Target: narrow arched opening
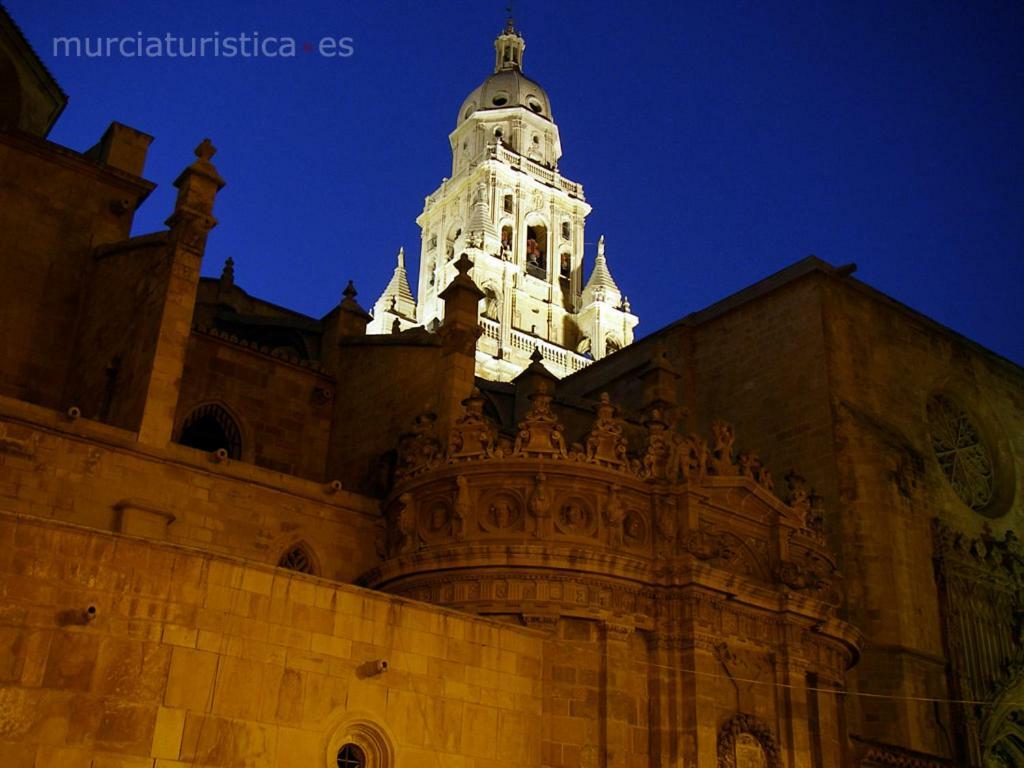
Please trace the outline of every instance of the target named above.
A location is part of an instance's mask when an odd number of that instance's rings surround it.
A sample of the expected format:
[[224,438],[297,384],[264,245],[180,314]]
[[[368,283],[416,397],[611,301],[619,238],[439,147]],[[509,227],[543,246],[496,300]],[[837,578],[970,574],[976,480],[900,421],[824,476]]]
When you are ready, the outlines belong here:
[[177,441],[178,443],[207,452],[213,452],[221,449],[225,450],[230,458],[237,459],[241,458],[241,434],[237,423],[223,407],[217,404],[205,404],[194,409],[183,422]]

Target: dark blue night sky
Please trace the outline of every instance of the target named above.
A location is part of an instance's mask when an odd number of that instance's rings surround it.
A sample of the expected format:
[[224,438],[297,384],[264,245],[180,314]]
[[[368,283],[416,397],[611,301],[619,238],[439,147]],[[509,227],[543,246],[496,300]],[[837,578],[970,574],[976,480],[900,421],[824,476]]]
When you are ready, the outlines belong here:
[[[562,173],[583,184],[594,211],[588,221],[587,272],[599,233],[607,236],[609,264],[648,333],[812,253],[836,264],[857,262],[859,278],[1018,363],[1024,363],[1024,7],[1020,1],[611,3],[519,0],[514,13],[527,43],[524,70],[548,89],[563,141]],[[347,279],[355,279],[363,306],[370,306],[390,276],[399,244],[418,255],[420,234],[413,220],[451,166],[447,137],[463,99],[493,68],[492,40],[504,23],[504,0],[227,3],[191,0],[164,4],[22,0],[4,2],[72,99],[50,138],[81,151],[94,144],[112,119],[155,135],[145,175],[160,185],[136,219],[136,234],[159,228],[174,204],[172,181],[205,135],[220,148],[215,162],[228,184],[216,202],[220,225],[210,238],[204,274],[217,275],[225,257],[234,256],[238,284],[255,295],[318,316],[334,306]],[[333,59],[301,51],[291,59],[69,58],[52,55],[54,36],[132,36],[143,35],[288,35],[301,42],[351,36],[354,56]]]

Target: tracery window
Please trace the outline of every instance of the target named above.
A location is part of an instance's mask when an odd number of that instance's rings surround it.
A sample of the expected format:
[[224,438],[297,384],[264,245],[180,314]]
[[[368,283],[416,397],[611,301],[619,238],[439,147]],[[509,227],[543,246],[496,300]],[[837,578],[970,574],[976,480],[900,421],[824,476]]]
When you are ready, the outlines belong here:
[[281,557],[278,563],[278,567],[308,574],[315,574],[315,568],[312,557],[308,551],[303,545],[299,544],[286,551]]
[[988,450],[972,417],[953,401],[941,395],[935,395],[928,401],[927,410],[933,450],[943,472],[953,489],[965,504],[976,511],[981,511],[991,503],[994,493],[994,474],[992,461]]

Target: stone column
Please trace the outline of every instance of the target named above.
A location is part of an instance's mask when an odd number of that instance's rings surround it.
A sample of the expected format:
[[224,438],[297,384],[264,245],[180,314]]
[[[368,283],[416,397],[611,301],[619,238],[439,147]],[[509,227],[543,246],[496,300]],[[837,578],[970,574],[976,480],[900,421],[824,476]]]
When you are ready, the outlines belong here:
[[170,229],[168,244],[170,268],[164,289],[163,304],[139,432],[139,441],[156,446],[164,446],[171,440],[187,346],[190,337],[200,268],[208,233],[217,223],[212,214],[216,194],[226,184],[210,161],[216,150],[208,138],[195,149],[196,160],[181,173],[174,183],[178,190],[175,209],[166,222]]
[[438,431],[445,435],[462,411],[461,404],[471,393],[474,387],[476,342],[481,333],[478,316],[479,302],[485,295],[468,275],[474,265],[464,252],[454,265],[459,273],[439,296],[445,303],[444,320],[438,332],[443,344],[441,376],[438,399]]

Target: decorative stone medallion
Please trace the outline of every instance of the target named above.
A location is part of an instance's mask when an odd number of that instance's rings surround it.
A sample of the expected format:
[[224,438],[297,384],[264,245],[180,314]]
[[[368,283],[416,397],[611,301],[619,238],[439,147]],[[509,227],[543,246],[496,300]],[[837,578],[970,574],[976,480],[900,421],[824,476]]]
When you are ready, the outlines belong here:
[[572,536],[591,536],[596,526],[596,517],[588,504],[578,497],[572,497],[561,503],[556,519],[556,526],[562,534]]
[[522,522],[522,508],[519,499],[511,493],[499,493],[489,498],[480,519],[481,526],[488,532],[504,532],[521,528]]

